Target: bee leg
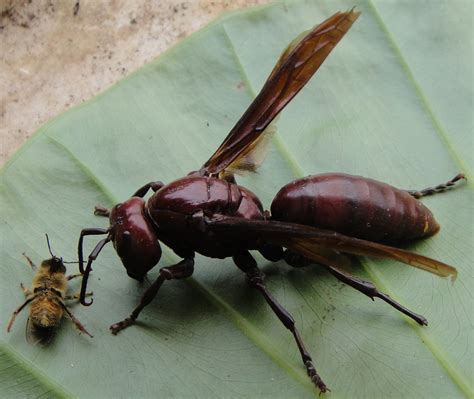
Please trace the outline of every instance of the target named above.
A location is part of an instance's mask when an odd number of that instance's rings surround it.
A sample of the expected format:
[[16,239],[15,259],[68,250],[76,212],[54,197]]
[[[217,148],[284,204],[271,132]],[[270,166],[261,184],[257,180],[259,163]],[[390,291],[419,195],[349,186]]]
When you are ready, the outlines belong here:
[[75,318],[75,317],[65,304],[61,303],[61,305],[64,310],[70,318],[71,320],[78,329],[85,334],[92,338],[94,338],[93,337],[79,321],[79,320]]
[[7,328],[7,332],[10,332],[12,326],[17,316],[25,307],[28,304],[34,299],[34,295],[33,297],[29,298],[18,308],[14,311],[8,324]]
[[389,296],[377,290],[377,289],[373,283],[369,281],[357,278],[346,272],[332,266],[326,266],[329,271],[338,279],[344,283],[349,285],[367,296],[373,300],[377,297],[389,304],[393,307],[414,320],[421,325],[428,325],[428,321],[423,316],[413,312],[402,305],[395,301]]
[[[80,298],[80,292],[78,292],[72,295],[68,295],[64,297],[64,300],[79,300]],[[88,297],[93,295],[93,292],[90,292],[85,294],[85,297]]]
[[22,254],[27,260],[33,270],[36,270],[37,268],[37,267],[34,263],[29,256],[26,255],[26,253],[22,253]]
[[82,277],[84,275],[81,273],[77,273],[79,274],[70,275],[66,277],[67,281],[69,281],[73,279],[78,277]]
[[159,276],[145,292],[139,304],[133,311],[129,317],[121,321],[110,326],[111,333],[115,335],[122,330],[134,324],[140,313],[155,297],[165,280],[182,279],[192,276],[194,269],[194,253],[192,257],[188,257],[175,265],[161,268],[159,272]]
[[428,195],[432,195],[438,193],[443,192],[449,189],[456,184],[459,180],[466,180],[465,174],[458,174],[452,179],[445,183],[440,184],[434,187],[426,188],[422,190],[406,190],[409,194],[418,199]]
[[27,297],[29,296],[33,293],[28,288],[23,285],[23,283],[20,283],[21,290],[22,290],[26,298]]
[[238,268],[242,270],[246,275],[246,279],[250,286],[258,290],[263,296],[273,311],[286,328],[292,332],[299,350],[308,375],[317,388],[323,393],[329,390],[315,369],[312,358],[305,346],[299,332],[295,326],[295,322],[293,318],[277,301],[269,292],[264,282],[264,274],[259,270],[255,261],[248,251],[243,251],[233,256],[233,259]]

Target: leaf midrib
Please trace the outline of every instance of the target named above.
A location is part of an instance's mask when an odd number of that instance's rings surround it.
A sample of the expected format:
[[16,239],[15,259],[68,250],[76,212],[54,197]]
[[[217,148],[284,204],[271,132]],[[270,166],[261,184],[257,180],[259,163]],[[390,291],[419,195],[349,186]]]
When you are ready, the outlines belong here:
[[[194,289],[205,299],[222,311],[223,315],[229,319],[237,328],[243,332],[245,336],[264,352],[291,377],[303,386],[307,387],[309,391],[314,392],[315,390],[313,385],[307,377],[302,368],[297,367],[295,363],[289,361],[287,357],[279,350],[272,345],[264,335],[241,315],[230,305],[218,295],[194,278],[190,277],[184,281]],[[95,183],[97,187],[112,204],[118,203],[119,199],[115,197],[103,182],[99,180],[83,162],[75,156],[73,152],[63,144],[54,138],[45,133],[44,135],[54,144],[64,151],[68,157],[75,162],[84,173]],[[167,247],[162,247],[163,255],[175,263],[181,260],[176,254]]]
[[413,86],[414,91],[421,101],[422,107],[428,115],[434,127],[434,130],[438,136],[444,143],[443,148],[447,149],[447,152],[451,158],[458,166],[460,171],[464,173],[467,178],[467,183],[469,187],[474,188],[470,171],[467,167],[461,156],[457,152],[454,147],[450,138],[451,136],[436,115],[431,104],[411,69],[408,62],[403,55],[401,48],[397,45],[395,37],[391,33],[387,25],[384,21],[382,17],[378,12],[372,0],[367,0],[368,5],[373,14],[374,18],[379,25],[394,53],[411,86]]
[[[396,58],[400,64],[411,86],[413,86],[415,92],[420,99],[424,109],[430,118],[437,134],[445,144],[443,148],[447,147],[450,158],[459,166],[460,170],[467,170],[461,158],[452,145],[449,139],[448,133],[434,113],[427,98],[405,59],[381,17],[376,11],[371,0],[368,0],[368,4],[388,41],[391,45]],[[452,380],[467,397],[473,395],[472,391],[462,374],[449,359],[439,347],[432,336],[426,332],[419,326],[406,317],[399,313],[399,316],[403,318],[414,330],[422,342],[426,344],[433,356],[437,361],[446,371]],[[304,170],[293,155],[290,150],[284,143],[277,132],[274,137],[274,143],[281,156],[288,164],[289,168],[296,178],[300,178],[308,174]],[[254,89],[236,50],[231,38],[225,27],[223,22],[222,27],[232,53],[243,79],[248,85],[248,91],[252,100],[256,97],[257,93]],[[374,272],[370,262],[365,258],[360,258],[360,263],[366,272],[379,288],[387,293],[397,301],[397,296],[392,293],[395,291],[381,281]],[[472,184],[468,176],[468,184],[472,189]]]
[[[64,386],[60,384],[50,376],[43,373],[40,368],[36,366],[31,362],[23,357],[20,353],[13,348],[9,344],[2,340],[0,343],[0,351],[13,363],[17,366],[22,368],[25,372],[34,377],[36,381],[38,381],[50,391],[44,393],[54,392],[58,397],[67,398],[73,398],[77,397],[67,390]],[[48,397],[52,397],[49,394]]]
[[[241,322],[242,318],[233,308],[203,285],[198,282],[194,279],[190,277],[190,284],[196,288],[208,299],[224,311],[236,325],[240,329],[259,346],[254,337],[262,336],[262,334],[244,319],[245,324]],[[416,86],[416,81],[400,51],[396,55],[415,88],[416,92],[422,99],[428,113],[432,119],[438,133],[447,144],[450,156],[455,160],[458,165],[462,165],[462,160],[458,155],[450,143],[448,133],[437,120],[429,105],[429,103],[420,86]],[[293,155],[280,138],[276,135],[274,142],[283,159],[285,159],[293,173],[296,177],[303,175],[303,171]],[[61,143],[48,136],[52,140],[66,150],[69,155],[79,164],[84,172],[95,181],[100,191],[102,191],[106,197],[110,199],[111,203],[117,203],[117,199],[113,195],[102,182],[100,182],[94,174]],[[282,363],[288,371],[296,371],[292,376],[306,385],[306,377],[303,372],[287,361],[281,356],[275,353],[275,348],[268,351],[262,348],[266,352],[270,354],[272,358],[282,358]],[[232,44],[232,50],[239,65],[242,75],[251,91],[250,96],[254,98],[255,94],[245,70],[240,62],[237,54]],[[92,99],[73,109],[69,112],[72,112],[89,104],[115,87],[117,85],[113,85],[112,87]],[[1,172],[5,173],[7,168],[17,159],[19,155],[27,146],[24,144],[23,149],[16,153],[14,158],[3,167]],[[32,144],[41,134],[45,132],[48,123],[44,128],[39,130],[28,142],[28,146]],[[183,44],[188,39],[184,39],[180,43],[164,53],[160,57],[161,61],[166,54],[172,52]],[[258,7],[247,12],[258,13],[265,9],[272,7],[279,4],[274,4],[268,6]],[[221,21],[225,31],[225,29],[223,21],[236,13],[230,13],[215,21],[212,25]],[[195,34],[189,37],[190,42],[196,39],[199,35]],[[153,62],[148,65],[138,70],[137,73],[148,67],[153,67]],[[364,261],[364,266],[369,274],[372,274],[369,267]],[[175,255],[169,251],[169,256],[177,259]],[[463,391],[466,395],[469,391],[469,388]],[[226,31],[225,32],[231,44],[232,42]],[[418,336],[420,330],[415,326]],[[389,35],[389,32],[384,30],[385,34]],[[455,379],[454,381],[459,385],[459,381]],[[127,79],[136,74],[132,73]],[[381,24],[384,22],[379,17]],[[423,335],[423,340],[428,340]],[[207,31],[204,28],[201,33]],[[2,349],[6,345],[2,343]],[[448,374],[453,377],[449,370]],[[260,347],[265,344],[261,342]],[[369,5],[373,7],[369,0]],[[247,333],[251,330],[252,334]],[[50,383],[54,384],[53,379]],[[244,325],[245,329],[240,327]],[[434,356],[439,361],[440,359]],[[278,365],[281,362],[277,361]],[[440,362],[445,367],[444,363]],[[452,369],[457,372],[455,368]]]
[[[467,179],[467,184],[470,188],[474,188],[469,171],[461,157],[457,152],[452,144],[447,130],[436,116],[430,103],[421,86],[417,80],[395,39],[388,27],[374,5],[372,0],[368,0],[368,5],[385,36],[392,47],[393,51],[405,74],[409,82],[413,87],[416,94],[420,99],[422,105],[433,124],[434,130],[444,143],[443,148],[447,149],[448,154],[454,162],[458,165],[460,170],[465,172]],[[468,382],[445,353],[440,347],[428,331],[412,323],[409,324],[414,327],[417,334],[434,355],[437,360],[460,389],[467,397],[472,397],[474,393]],[[366,268],[370,275],[374,275],[371,264],[368,264]]]

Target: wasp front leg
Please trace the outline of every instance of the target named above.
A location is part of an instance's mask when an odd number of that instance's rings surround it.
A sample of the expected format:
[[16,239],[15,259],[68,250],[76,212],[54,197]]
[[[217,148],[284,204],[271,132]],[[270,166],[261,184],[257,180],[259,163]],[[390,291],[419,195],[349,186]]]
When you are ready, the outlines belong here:
[[121,321],[110,326],[111,333],[115,335],[122,330],[134,324],[140,313],[156,296],[161,286],[166,280],[183,279],[192,276],[194,269],[194,253],[191,257],[187,258],[177,264],[167,267],[161,268],[158,277],[155,281],[145,292],[141,299],[140,303],[133,311],[129,317]]
[[[149,190],[151,190],[154,192],[158,191],[158,190],[164,186],[164,185],[165,184],[160,181],[156,181],[154,182],[150,182],[139,188],[132,196],[133,197],[138,197],[142,198],[146,195]],[[94,216],[110,217],[110,209],[107,208],[99,205],[97,205],[94,209]]]
[[150,189],[154,192],[155,192],[162,188],[165,184],[160,181],[155,181],[157,182],[150,182],[146,184],[137,190],[132,196],[135,197],[139,197],[143,198],[147,193]]
[[95,216],[108,217],[110,216],[110,211],[108,208],[98,205],[96,205],[94,209],[94,214]]

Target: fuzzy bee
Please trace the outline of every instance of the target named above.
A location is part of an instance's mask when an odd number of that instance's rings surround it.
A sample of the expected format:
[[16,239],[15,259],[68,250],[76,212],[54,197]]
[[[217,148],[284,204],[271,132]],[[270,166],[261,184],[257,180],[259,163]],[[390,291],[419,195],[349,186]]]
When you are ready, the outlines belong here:
[[[66,295],[68,287],[68,281],[74,278],[82,276],[82,274],[77,274],[66,276],[66,268],[62,259],[53,254],[50,246],[48,236],[46,236],[49,251],[52,257],[50,259],[44,260],[38,268],[28,256],[24,252],[23,254],[32,268],[36,273],[33,279],[31,290],[27,288],[21,283],[20,286],[27,300],[18,308],[14,311],[8,324],[7,331],[10,332],[17,315],[30,303],[30,309],[27,327],[27,338],[30,343],[39,344],[47,344],[53,336],[62,319],[65,312],[80,331],[91,337],[92,336],[79,321],[74,316],[65,304],[66,300],[79,299],[79,293],[72,295]],[[92,292],[86,295],[92,295]]]

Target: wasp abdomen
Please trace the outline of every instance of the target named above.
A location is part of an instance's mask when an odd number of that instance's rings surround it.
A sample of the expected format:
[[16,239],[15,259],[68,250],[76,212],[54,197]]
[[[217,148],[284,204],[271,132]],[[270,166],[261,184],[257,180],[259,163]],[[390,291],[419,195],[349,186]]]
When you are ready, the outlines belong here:
[[429,236],[435,234],[439,230],[439,226],[430,210],[407,192],[381,182],[372,179],[344,174],[331,173],[311,176],[296,180],[282,188],[276,196],[271,205],[272,218],[281,221],[303,224],[330,230],[354,237],[377,242],[396,242]]

